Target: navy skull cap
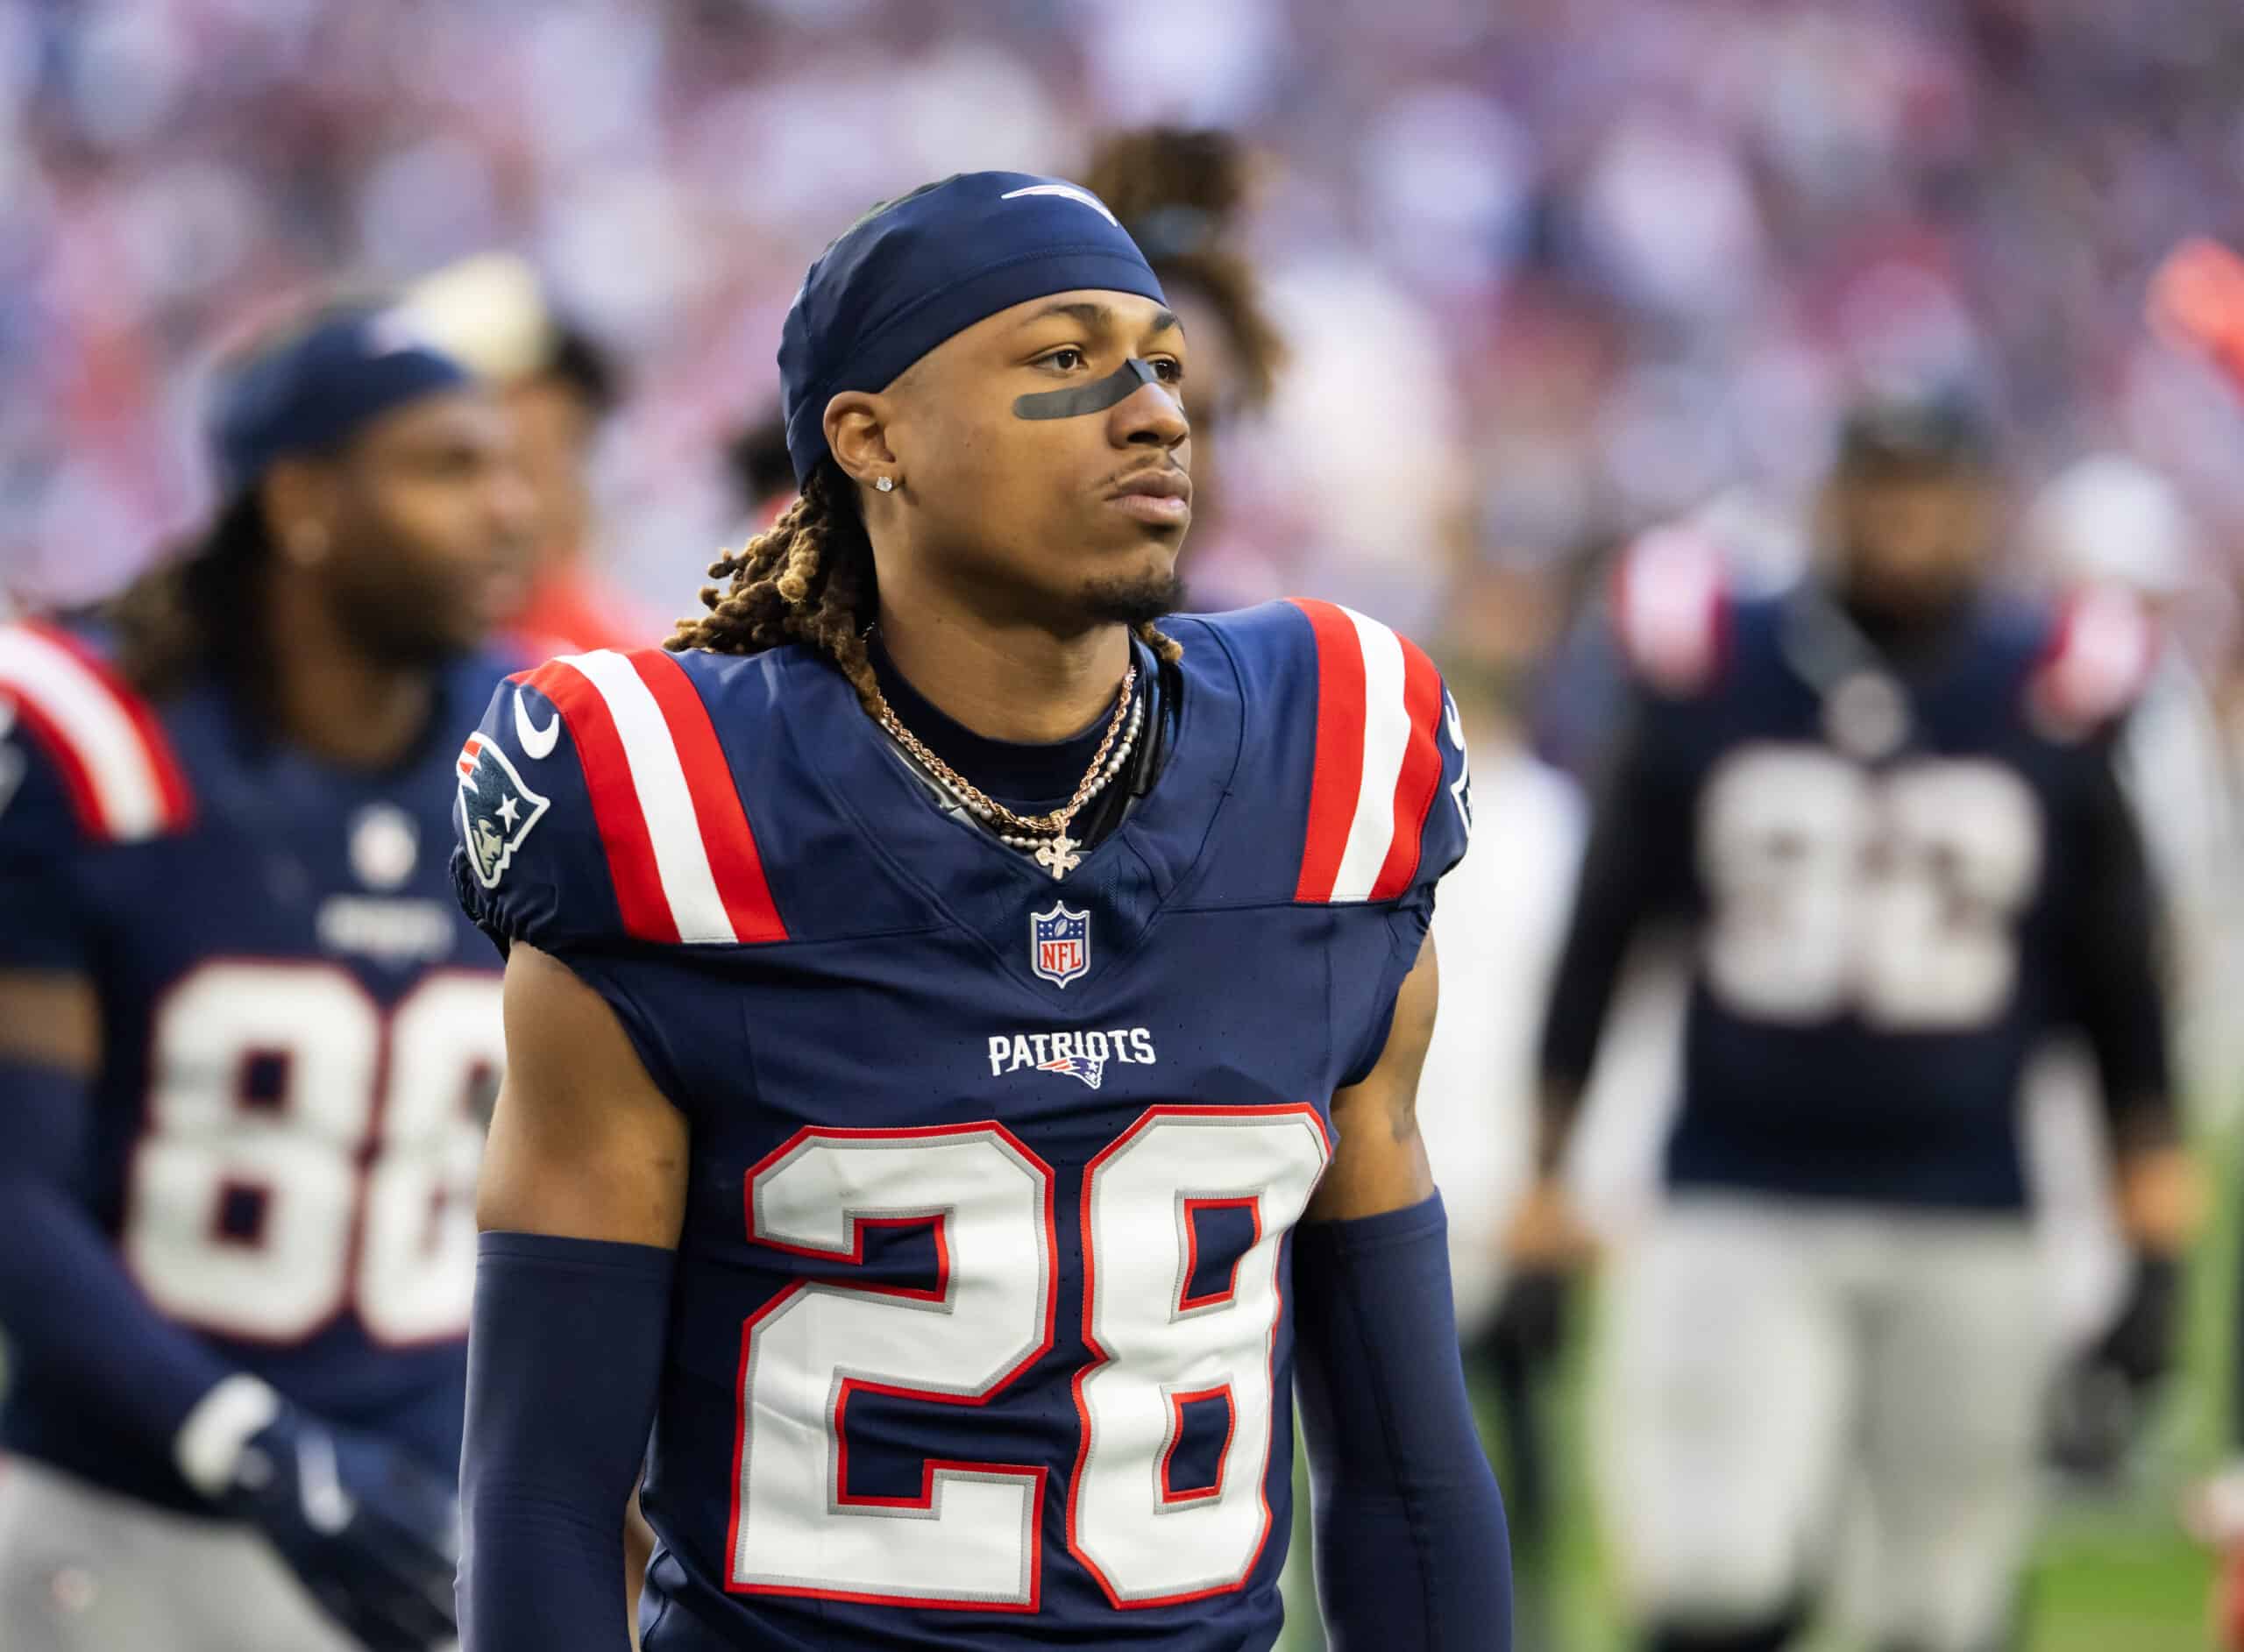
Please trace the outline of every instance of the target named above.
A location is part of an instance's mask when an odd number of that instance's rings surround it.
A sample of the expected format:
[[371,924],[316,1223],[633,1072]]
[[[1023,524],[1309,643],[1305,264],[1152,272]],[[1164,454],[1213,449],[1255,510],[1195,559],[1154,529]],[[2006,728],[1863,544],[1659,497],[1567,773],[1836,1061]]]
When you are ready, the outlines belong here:
[[224,493],[232,497],[253,485],[280,458],[333,450],[376,418],[405,404],[475,382],[467,369],[425,337],[408,307],[354,303],[323,311],[282,341],[221,370],[209,414],[209,436]]
[[1161,285],[1140,249],[1098,197],[1063,180],[1012,171],[955,174],[877,208],[842,234],[812,266],[785,322],[778,356],[788,448],[799,486],[828,452],[822,425],[827,403],[843,390],[882,390],[935,346],[989,316],[1037,297],[1077,289],[1118,290],[1166,303]]

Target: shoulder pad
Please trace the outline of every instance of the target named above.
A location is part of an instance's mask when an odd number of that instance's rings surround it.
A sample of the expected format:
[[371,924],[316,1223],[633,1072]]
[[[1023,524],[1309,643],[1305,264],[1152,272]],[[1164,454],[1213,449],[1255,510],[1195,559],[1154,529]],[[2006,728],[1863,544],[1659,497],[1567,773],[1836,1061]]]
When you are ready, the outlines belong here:
[[472,913],[487,928],[536,945],[623,939],[670,944],[756,942],[785,939],[745,812],[699,691],[681,657],[654,649],[565,655],[504,682],[458,759],[461,887]]
[[2156,661],[2161,639],[2155,621],[2137,596],[2120,586],[2098,584],[2072,592],[2060,604],[2027,683],[2027,710],[2038,727],[2056,737],[2078,739],[2125,716],[2138,698]]
[[1438,880],[1464,853],[1469,826],[1469,787],[1460,724],[1437,670],[1421,649],[1383,624],[1352,609],[1326,602],[1299,599],[1291,605],[1308,622],[1315,683],[1315,747],[1310,772],[1306,826],[1293,898],[1303,903],[1383,902]]
[[153,710],[85,640],[59,627],[34,622],[0,626],[0,710],[24,728],[55,771],[83,838],[96,843],[138,842],[184,830],[194,819],[193,795],[172,742]]
[[1635,675],[1657,691],[1676,698],[1697,694],[1708,688],[1720,673],[1726,651],[1728,596],[1722,556],[1713,542],[1687,528],[1670,527],[1651,530],[1630,544],[1616,564],[1610,592],[1614,631]]

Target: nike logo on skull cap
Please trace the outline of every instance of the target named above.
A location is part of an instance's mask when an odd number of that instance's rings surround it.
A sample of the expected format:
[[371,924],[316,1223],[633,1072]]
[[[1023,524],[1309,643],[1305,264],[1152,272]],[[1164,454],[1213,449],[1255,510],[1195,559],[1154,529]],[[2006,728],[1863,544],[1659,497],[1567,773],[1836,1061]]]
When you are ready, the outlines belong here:
[[1118,225],[1118,222],[1110,209],[1092,194],[1077,187],[1062,183],[1044,183],[1022,188],[1005,193],[1000,199],[1011,200],[1025,196],[1055,196],[1076,201],[1096,210],[1111,224]]

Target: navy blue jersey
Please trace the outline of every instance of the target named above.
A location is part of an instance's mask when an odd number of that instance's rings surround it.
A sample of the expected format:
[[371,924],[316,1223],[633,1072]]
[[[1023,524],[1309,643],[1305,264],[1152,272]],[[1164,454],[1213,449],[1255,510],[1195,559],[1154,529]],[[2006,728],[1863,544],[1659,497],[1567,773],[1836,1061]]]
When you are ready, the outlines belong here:
[[[445,872],[456,729],[507,668],[479,658],[449,670],[430,731],[414,756],[385,775],[342,772],[256,734],[215,685],[148,705],[116,677],[92,641],[53,627],[0,627],[0,968],[77,972],[96,989],[104,1042],[76,1189],[152,1305],[313,1413],[396,1437],[444,1472],[457,1464],[473,1258],[472,1188],[489,1093],[503,1055],[497,982],[486,945],[458,911]],[[130,1495],[183,1508],[201,1506],[169,1464],[87,1412],[83,1396],[43,1372],[35,1347],[17,1347],[0,1434],[5,1446]]]
[[2052,1028],[2077,1023],[2090,1031],[2113,1103],[2164,1103],[2166,1074],[2141,853],[2108,762],[2109,729],[2148,660],[2149,635],[2120,598],[2091,600],[2065,618],[1990,602],[1903,646],[1874,647],[1815,586],[1772,599],[1731,602],[1656,552],[1637,567],[1638,611],[1622,621],[1642,688],[1634,724],[1600,815],[1545,1034],[1545,1067],[1576,1081],[1586,1071],[1630,927],[1661,909],[1688,920],[1694,956],[1680,1110],[1666,1156],[1672,1182],[1825,1198],[2013,1211],[2027,1199],[2016,1121],[2023,1067]]
[[1330,1096],[1373,1067],[1430,918],[1434,882],[1463,852],[1468,805],[1463,757],[1434,668],[1387,627],[1325,604],[1284,605],[1171,625],[1184,650],[1175,748],[1152,791],[1063,881],[935,803],[830,663],[797,647],[750,656],[594,653],[554,662],[503,690],[464,755],[458,883],[494,935],[558,954],[614,1007],[650,1074],[692,1122],[690,1184],[645,1507],[662,1540],[644,1612],[650,1649],[1137,1645],[1267,1648],[1279,1627],[1291,1463],[1289,1236],[1331,1155]]

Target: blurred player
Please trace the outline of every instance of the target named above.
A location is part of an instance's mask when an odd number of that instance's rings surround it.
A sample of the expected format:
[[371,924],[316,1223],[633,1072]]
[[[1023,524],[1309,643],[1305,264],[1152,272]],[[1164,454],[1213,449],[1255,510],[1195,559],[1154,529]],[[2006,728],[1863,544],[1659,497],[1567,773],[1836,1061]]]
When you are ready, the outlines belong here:
[[509,633],[543,647],[636,647],[659,630],[628,596],[603,579],[593,565],[598,535],[591,471],[595,438],[621,395],[616,369],[594,337],[556,311],[532,267],[515,255],[486,252],[449,266],[415,282],[407,296],[435,342],[498,388],[513,422],[515,445],[535,501],[531,578],[525,604],[508,618]]
[[1195,517],[1204,544],[1218,526],[1218,457],[1223,436],[1238,419],[1267,407],[1287,356],[1284,344],[1267,310],[1260,280],[1237,244],[1233,223],[1248,195],[1250,156],[1241,140],[1223,131],[1155,126],[1117,133],[1100,143],[1089,163],[1086,187],[1109,204],[1153,268],[1194,346],[1192,405]]
[[593,654],[552,663],[501,692],[476,740],[455,872],[470,908],[508,945],[509,1074],[485,1177],[464,1495],[463,1623],[469,1652],[593,1652],[621,1645],[614,1522],[654,1419],[644,1502],[661,1538],[642,1622],[654,1652],[742,1647],[1270,1646],[1288,1524],[1295,1372],[1318,1490],[1318,1569],[1336,1648],[1506,1648],[1509,1574],[1501,1509],[1459,1372],[1442,1220],[1412,1110],[1436,991],[1426,930],[1435,882],[1465,847],[1464,757],[1434,669],[1384,626],[1322,604],[1284,605],[1160,629],[1189,512],[1187,338],[1143,259],[1097,196],[1055,179],[976,173],[927,187],[863,218],[814,265],[786,322],[780,359],[799,503],[737,557],[675,653]]
[[2120,1205],[2140,1252],[2134,1301],[2111,1343],[2114,1361],[2160,1363],[2190,1186],[2177,1144],[2142,852],[2110,762],[2110,737],[2151,655],[2139,610],[2125,601],[2086,600],[2052,622],[1981,593],[1993,498],[1985,429],[1965,403],[1942,397],[1869,401],[1849,420],[1822,503],[1823,566],[1791,594],[1733,601],[1691,541],[1654,538],[1625,568],[1616,622],[1638,677],[1637,706],[1601,799],[1545,1031],[1544,1181],[1520,1227],[1522,1249],[1549,1255],[1574,1238],[1554,1178],[1626,947],[1645,919],[1674,911],[1693,925],[1695,957],[1679,1114],[1665,1154],[1670,1198],[1618,1287],[1619,1521],[1630,1582],[1656,1652],[1774,1652],[1791,1638],[1801,1602],[1825,1580],[1831,1523],[1843,1492],[1864,1496],[1875,1551],[1867,1639],[1881,1652],[1985,1652],[2006,1642],[2049,1358],[2042,1274],[2027,1219],[2017,1119],[2021,1067],[2052,1025],[2077,1020],[2096,1053],[2119,1159]]
[[12,1652],[310,1652],[428,1648],[449,1638],[479,1116],[501,1060],[498,978],[449,898],[443,854],[459,720],[485,700],[501,668],[473,651],[504,606],[529,517],[502,413],[455,362],[419,342],[404,311],[356,304],[302,319],[226,366],[214,422],[225,501],[202,542],[126,592],[106,629],[0,628],[0,1317],[14,1355],[0,1484],[0,1641]]

